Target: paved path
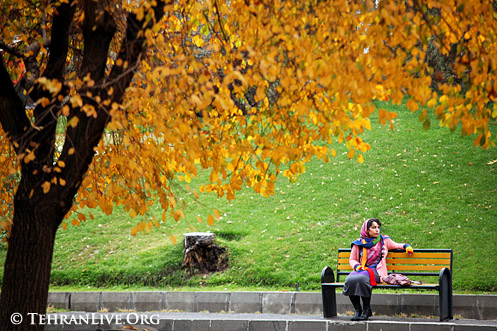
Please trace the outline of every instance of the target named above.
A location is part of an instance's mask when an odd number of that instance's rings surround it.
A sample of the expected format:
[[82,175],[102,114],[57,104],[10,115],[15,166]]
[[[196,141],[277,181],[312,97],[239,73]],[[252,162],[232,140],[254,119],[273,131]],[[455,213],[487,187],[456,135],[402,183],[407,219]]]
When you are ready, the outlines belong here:
[[311,331],[331,331],[336,330],[371,331],[375,330],[390,331],[456,331],[487,330],[497,331],[497,321],[469,320],[465,319],[442,322],[435,319],[419,318],[406,318],[382,316],[374,316],[366,322],[351,322],[349,316],[342,315],[332,319],[328,319],[315,315],[259,314],[211,313],[156,312],[152,313],[82,313],[74,312],[72,313],[56,313],[44,318],[47,331],[60,331],[97,330],[101,331],[120,330],[129,330],[168,331],[275,331],[296,331],[300,330]]

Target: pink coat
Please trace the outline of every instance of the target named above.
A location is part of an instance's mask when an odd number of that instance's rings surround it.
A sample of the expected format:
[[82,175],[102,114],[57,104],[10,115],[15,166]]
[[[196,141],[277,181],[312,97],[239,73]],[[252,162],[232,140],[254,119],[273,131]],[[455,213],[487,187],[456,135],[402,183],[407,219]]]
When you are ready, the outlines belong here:
[[[395,242],[390,238],[388,237],[384,239],[384,244],[382,252],[382,258],[376,268],[377,272],[380,277],[380,282],[384,282],[382,280],[388,276],[388,272],[386,262],[386,258],[389,250],[398,249],[404,249],[404,244],[400,244]],[[357,264],[361,264],[360,258],[360,250],[363,249],[356,245],[352,245],[351,254],[349,259],[349,263],[353,269]]]

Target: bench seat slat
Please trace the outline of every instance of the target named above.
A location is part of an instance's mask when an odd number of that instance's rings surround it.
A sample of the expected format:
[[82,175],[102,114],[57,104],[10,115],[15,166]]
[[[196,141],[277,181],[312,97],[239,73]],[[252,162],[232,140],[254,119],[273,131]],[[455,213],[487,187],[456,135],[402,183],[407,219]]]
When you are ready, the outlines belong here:
[[[438,288],[439,284],[430,283],[422,284],[416,284],[403,286],[386,284],[387,283],[381,283],[376,286],[372,288],[400,288],[398,287],[407,288],[411,288],[415,289],[416,288],[420,289],[424,288],[429,289],[434,289]],[[320,285],[324,286],[341,287],[343,287],[345,283],[323,283]]]

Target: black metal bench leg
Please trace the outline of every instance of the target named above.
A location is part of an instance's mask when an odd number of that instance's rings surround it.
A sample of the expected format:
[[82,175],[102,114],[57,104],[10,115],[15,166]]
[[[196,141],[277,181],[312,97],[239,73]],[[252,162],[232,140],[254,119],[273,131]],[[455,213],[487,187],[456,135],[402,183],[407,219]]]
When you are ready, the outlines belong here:
[[[324,318],[334,317],[337,316],[336,297],[336,292],[334,286],[328,286],[322,285],[322,292],[323,312]],[[321,277],[321,283],[334,283],[335,279],[334,274],[332,269],[328,267],[325,267],[322,272]]]
[[439,303],[440,309],[440,321],[449,320],[453,319],[453,307],[452,284],[452,279],[450,270],[447,268],[443,268],[440,273],[439,280],[439,295],[440,305]]

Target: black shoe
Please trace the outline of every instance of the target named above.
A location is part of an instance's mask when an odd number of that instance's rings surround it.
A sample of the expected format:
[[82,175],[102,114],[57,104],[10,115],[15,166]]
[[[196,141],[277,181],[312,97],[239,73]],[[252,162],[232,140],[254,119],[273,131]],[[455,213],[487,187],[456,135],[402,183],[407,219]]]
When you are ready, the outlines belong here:
[[359,317],[358,320],[362,321],[366,320],[370,317],[372,316],[372,312],[371,309],[364,309],[362,313]]
[[361,313],[362,315],[362,310],[355,310],[354,316],[351,319],[351,321],[359,321],[360,319]]

